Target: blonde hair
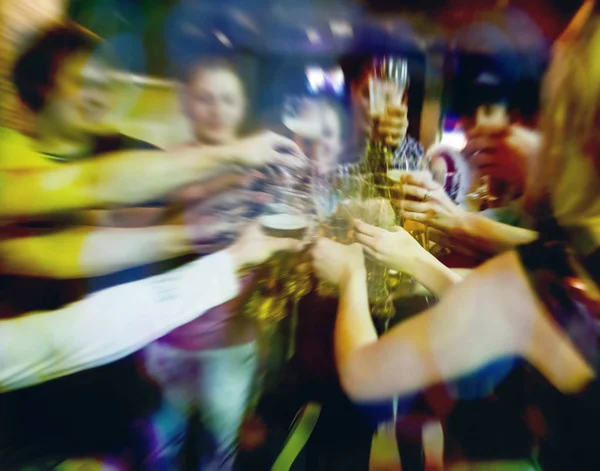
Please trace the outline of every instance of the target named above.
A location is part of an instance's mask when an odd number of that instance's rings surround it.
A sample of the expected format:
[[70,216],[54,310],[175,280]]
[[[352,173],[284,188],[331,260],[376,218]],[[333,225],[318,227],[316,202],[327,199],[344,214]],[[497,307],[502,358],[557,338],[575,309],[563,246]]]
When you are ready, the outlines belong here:
[[544,84],[541,128],[544,140],[542,150],[530,172],[528,186],[528,206],[540,217],[554,216],[560,225],[579,224],[581,220],[600,215],[600,17],[594,16],[588,20],[575,38],[566,45],[557,50]]

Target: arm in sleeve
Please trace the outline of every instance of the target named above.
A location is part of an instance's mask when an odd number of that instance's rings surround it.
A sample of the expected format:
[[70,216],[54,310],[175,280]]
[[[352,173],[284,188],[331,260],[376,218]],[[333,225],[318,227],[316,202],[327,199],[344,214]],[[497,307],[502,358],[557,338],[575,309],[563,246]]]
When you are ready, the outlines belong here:
[[106,289],[55,311],[29,313],[25,316],[0,321],[0,392],[26,387],[115,361],[136,351],[174,329],[195,319],[211,308],[236,297],[239,293],[235,262],[225,250],[157,276]]
[[109,274],[130,268],[168,259],[191,253],[192,249],[186,229],[182,226],[161,226],[140,228],[112,228],[78,227],[50,234],[16,238],[0,241],[0,251],[2,272],[6,274],[60,279],[87,278]]

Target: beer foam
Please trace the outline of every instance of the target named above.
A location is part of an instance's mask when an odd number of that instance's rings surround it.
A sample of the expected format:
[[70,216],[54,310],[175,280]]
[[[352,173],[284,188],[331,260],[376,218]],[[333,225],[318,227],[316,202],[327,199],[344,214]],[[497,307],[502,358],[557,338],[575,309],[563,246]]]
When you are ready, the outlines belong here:
[[286,230],[292,230],[305,229],[308,225],[307,217],[300,215],[296,215],[280,213],[281,214],[276,214],[268,215],[263,217],[263,226],[273,229]]

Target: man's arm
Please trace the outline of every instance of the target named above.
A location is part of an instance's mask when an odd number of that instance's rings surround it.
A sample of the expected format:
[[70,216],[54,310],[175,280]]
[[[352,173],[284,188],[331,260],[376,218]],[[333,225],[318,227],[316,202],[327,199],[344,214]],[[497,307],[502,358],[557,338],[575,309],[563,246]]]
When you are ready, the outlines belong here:
[[136,351],[174,329],[191,321],[211,308],[228,301],[238,295],[239,289],[236,273],[240,266],[234,255],[224,251],[208,256],[177,269],[149,278],[105,289],[58,310],[34,313],[16,318],[0,320],[0,392],[27,387],[56,378],[115,361]]
[[186,229],[181,226],[160,226],[131,229],[83,227],[70,229],[47,235],[16,238],[0,242],[0,271],[6,274],[64,279],[83,278],[99,276],[130,268],[168,259],[191,253],[192,249]]
[[67,164],[61,167],[17,172],[0,171],[0,218],[15,218],[25,216],[33,216],[57,212],[141,203],[165,195],[169,192],[208,176],[211,171],[224,164],[236,162],[234,155],[228,147],[218,148],[186,149],[173,154],[160,151],[130,151],[107,154],[91,160]]
[[13,172],[0,170],[0,219],[28,217],[51,213],[98,208],[116,205],[132,205],[162,197],[179,188],[208,177],[221,166],[227,164],[239,164],[247,166],[260,166],[270,163],[279,163],[292,166],[304,165],[300,149],[293,141],[273,133],[267,132],[257,136],[249,137],[227,146],[207,146],[200,148],[186,148],[168,153],[159,151],[135,151],[115,152],[84,161],[71,163],[52,169]]

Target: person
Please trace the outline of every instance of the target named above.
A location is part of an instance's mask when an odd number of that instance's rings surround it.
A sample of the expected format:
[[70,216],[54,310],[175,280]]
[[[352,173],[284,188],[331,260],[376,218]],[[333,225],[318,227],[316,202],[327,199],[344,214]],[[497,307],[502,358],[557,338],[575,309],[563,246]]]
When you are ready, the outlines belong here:
[[[383,136],[386,144],[394,149],[393,157],[395,161],[405,156],[417,163],[423,158],[425,152],[422,145],[408,134],[409,123],[408,118],[408,105],[405,99],[399,106],[389,106],[387,115],[379,121],[378,133]],[[363,61],[362,68],[351,88],[351,99],[353,111],[354,131],[357,140],[355,144],[360,153],[366,140],[370,138],[372,131],[372,124],[369,87],[369,69],[367,61]]]
[[[119,320],[137,326],[145,309],[150,319],[158,314],[153,308],[177,305],[190,294],[184,288],[189,276],[223,263],[223,285],[209,304],[192,303],[197,312],[177,311],[182,324],[197,316],[215,300],[222,302],[238,293],[230,281],[237,262],[227,262],[232,255],[222,255],[204,263],[187,265],[155,282],[118,271],[190,252],[189,241],[181,229],[155,228],[137,232],[139,248],[134,255],[124,248],[121,257],[114,252],[108,257],[103,253],[121,233],[82,228],[89,214],[83,210],[148,202],[188,183],[212,175],[222,164],[258,164],[282,160],[280,150],[300,151],[290,140],[269,133],[251,137],[250,141],[216,149],[166,153],[105,128],[103,119],[106,115],[107,74],[105,65],[95,54],[99,40],[73,25],[59,25],[44,32],[17,61],[13,78],[21,100],[35,113],[36,133],[32,139],[9,131],[2,131],[0,211],[2,245],[3,265],[1,302],[4,332],[11,333],[11,362],[3,373],[4,389],[22,388],[1,395],[3,458],[7,468],[18,467],[44,457],[60,460],[79,455],[120,454],[129,448],[138,464],[148,454],[151,440],[145,425],[148,414],[157,408],[158,392],[138,371],[134,351],[180,324],[155,322],[133,334],[125,329],[111,340],[104,337],[88,344],[65,341],[74,326],[81,327],[81,341],[95,331],[109,335],[111,323],[101,324],[103,312],[110,321],[109,311],[120,301],[131,314]],[[141,295],[165,294],[154,306],[141,298],[130,304],[124,302],[128,292],[135,297],[136,286]],[[46,341],[24,349],[39,327],[53,333]],[[135,251],[135,237],[129,232],[122,242]],[[65,343],[60,355],[50,355],[59,339]],[[147,249],[160,248],[159,254],[138,250],[143,246]],[[168,256],[169,245],[182,244]],[[240,147],[254,147],[252,157]],[[151,271],[143,270],[137,274],[146,278]],[[297,160],[297,156],[287,155],[283,161]],[[182,286],[173,280],[186,280]],[[111,388],[119,383],[118,393]],[[74,244],[65,250],[64,243]]]
[[[197,411],[203,433],[200,469],[215,470],[232,469],[237,450],[239,430],[253,389],[258,363],[258,355],[255,327],[247,317],[241,315],[241,298],[235,298],[210,310],[192,322],[182,326],[147,347],[145,354],[145,363],[148,373],[160,386],[166,402],[153,418],[157,434],[157,454],[174,466],[185,441],[190,417]],[[179,78],[182,108],[191,125],[194,140],[180,147],[201,148],[229,145],[239,139],[246,112],[247,101],[241,77],[231,62],[220,58],[207,58],[189,63]],[[238,183],[247,186],[253,182],[237,182],[241,175],[233,174],[230,184],[220,189],[218,207],[213,199],[207,201],[202,191],[203,183],[188,186],[171,195],[170,199],[173,203],[183,205],[183,220],[195,227],[219,226],[204,252],[214,251],[210,245],[227,244],[250,214],[254,193],[235,187]],[[200,215],[211,216],[214,222],[197,224]]]
[[[404,180],[406,193],[418,202],[403,201],[400,210],[405,218],[426,223],[430,228],[430,240],[456,253],[467,256],[475,261],[474,265],[492,256],[519,245],[536,240],[537,232],[533,231],[522,207],[522,198],[517,198],[524,192],[528,173],[540,155],[542,140],[540,132],[519,121],[530,122],[537,107],[534,103],[529,103],[529,110],[522,112],[507,105],[509,79],[502,80],[503,73],[496,68],[496,72],[484,71],[480,66],[476,69],[480,74],[481,82],[478,87],[473,87],[468,80],[462,93],[458,93],[456,98],[458,110],[462,110],[462,125],[466,132],[467,142],[464,151],[472,167],[488,175],[505,186],[510,184],[517,199],[511,202],[505,208],[493,209],[480,213],[468,212],[449,198],[433,180],[424,174],[405,175]],[[567,27],[553,45],[554,57],[564,54],[564,50],[593,12],[596,4],[595,0],[586,0],[580,7]],[[473,89],[480,91],[473,95]],[[503,124],[512,121],[507,127]]]
[[[539,161],[528,182],[527,206],[536,213],[541,236],[538,240],[518,247],[487,262],[464,280],[446,290],[437,306],[396,327],[378,340],[371,320],[367,303],[363,249],[361,245],[342,246],[330,241],[320,240],[314,252],[315,267],[320,277],[339,285],[341,299],[335,331],[336,360],[342,384],[349,395],[357,401],[409,394],[479,372],[487,365],[504,358],[517,357],[524,359],[532,366],[530,389],[537,422],[540,444],[538,460],[543,469],[598,469],[600,459],[588,431],[599,419],[597,367],[598,258],[597,221],[600,202],[597,190],[599,166],[595,124],[600,92],[590,74],[597,59],[596,48],[600,41],[600,18],[592,16],[568,47],[568,53],[554,58],[545,83],[544,96],[548,101],[542,116],[544,162]],[[365,248],[378,252],[378,244],[364,227],[364,237],[358,238]]]
[[324,175],[333,173],[337,167],[342,162],[343,152],[347,147],[347,137],[348,127],[346,123],[347,118],[344,110],[337,102],[332,99],[323,99],[323,113],[322,117],[323,129],[321,137],[316,143],[315,158],[318,174]]

